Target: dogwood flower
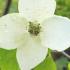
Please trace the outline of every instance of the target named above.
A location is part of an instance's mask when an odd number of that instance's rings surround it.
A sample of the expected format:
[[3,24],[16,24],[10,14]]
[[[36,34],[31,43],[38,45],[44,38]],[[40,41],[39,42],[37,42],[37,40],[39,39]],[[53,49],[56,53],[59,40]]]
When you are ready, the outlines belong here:
[[8,14],[0,18],[0,47],[2,48],[9,49],[13,49],[17,48],[17,50],[16,54],[17,60],[21,69],[22,70],[30,70],[36,66],[44,60],[47,54],[47,49],[50,48],[53,50],[57,50],[60,51],[64,50],[70,46],[70,20],[68,18],[55,15],[54,14],[56,6],[56,4],[55,0],[19,0],[19,6],[18,4],[19,13],[16,13]]

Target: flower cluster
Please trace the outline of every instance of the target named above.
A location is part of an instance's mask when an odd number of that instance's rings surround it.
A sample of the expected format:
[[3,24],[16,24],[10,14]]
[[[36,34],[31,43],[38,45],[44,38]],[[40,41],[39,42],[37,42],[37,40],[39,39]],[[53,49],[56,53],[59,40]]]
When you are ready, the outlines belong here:
[[17,60],[21,69],[22,70],[30,70],[36,66],[44,60],[46,56],[48,51],[47,52],[48,48],[49,48],[53,50],[57,50],[60,51],[64,50],[70,46],[70,20],[68,18],[60,16],[54,15],[55,10],[56,6],[56,4],[55,0],[19,0],[18,5],[18,7],[19,13],[16,13],[8,14],[2,17],[0,17],[0,47],[2,48],[9,49],[13,49],[17,48],[17,51],[16,56]]

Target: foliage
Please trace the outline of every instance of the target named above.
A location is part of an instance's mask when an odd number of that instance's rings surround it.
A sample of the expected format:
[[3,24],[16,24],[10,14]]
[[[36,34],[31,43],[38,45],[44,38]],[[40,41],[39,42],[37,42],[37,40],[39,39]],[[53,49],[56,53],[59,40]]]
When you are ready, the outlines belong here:
[[36,67],[32,70],[57,70],[56,65],[50,53],[50,52],[49,50],[48,55],[44,61]]
[[70,70],[70,63],[68,63],[68,70]]
[[0,49],[0,70],[19,70],[19,69],[18,66],[19,68],[16,58],[16,50],[10,50]]

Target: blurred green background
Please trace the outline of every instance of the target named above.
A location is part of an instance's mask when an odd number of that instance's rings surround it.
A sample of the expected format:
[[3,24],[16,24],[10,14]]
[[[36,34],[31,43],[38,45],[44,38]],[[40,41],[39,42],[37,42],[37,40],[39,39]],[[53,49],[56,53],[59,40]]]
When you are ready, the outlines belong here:
[[[54,12],[58,15],[60,15],[65,16],[70,18],[70,0],[56,0],[57,4],[56,12]],[[18,0],[12,0],[12,2],[9,12],[18,12],[18,10],[17,5],[19,4],[17,4]],[[1,16],[5,8],[7,0],[0,0],[0,16]]]
[[[15,55],[16,57],[16,50],[6,51],[8,50],[0,49],[0,70],[19,70],[19,65],[18,67],[17,61]],[[68,17],[69,19],[70,17],[70,0],[56,0],[57,4],[57,5],[56,9],[55,14]],[[57,70],[68,70],[66,68],[69,61],[66,57],[62,56],[62,57],[57,60],[56,59]],[[9,13],[19,12],[18,11],[17,5],[19,4],[17,4],[18,0],[12,0],[11,7],[10,5]],[[7,1],[8,0],[0,0],[0,16],[2,16],[5,10],[6,5]],[[10,60],[9,61],[9,59],[10,59]],[[11,64],[10,65],[10,63],[11,63]],[[8,66],[9,66],[9,67],[8,68]],[[12,69],[13,68],[15,69]]]

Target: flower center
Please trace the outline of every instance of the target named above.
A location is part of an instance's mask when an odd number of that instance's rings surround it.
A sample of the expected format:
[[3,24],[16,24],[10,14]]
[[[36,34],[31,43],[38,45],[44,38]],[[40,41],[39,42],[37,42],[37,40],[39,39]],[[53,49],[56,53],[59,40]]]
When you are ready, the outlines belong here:
[[41,29],[41,28],[40,24],[36,22],[37,23],[31,22],[29,22],[29,27],[28,32],[33,35],[36,36],[40,33]]

